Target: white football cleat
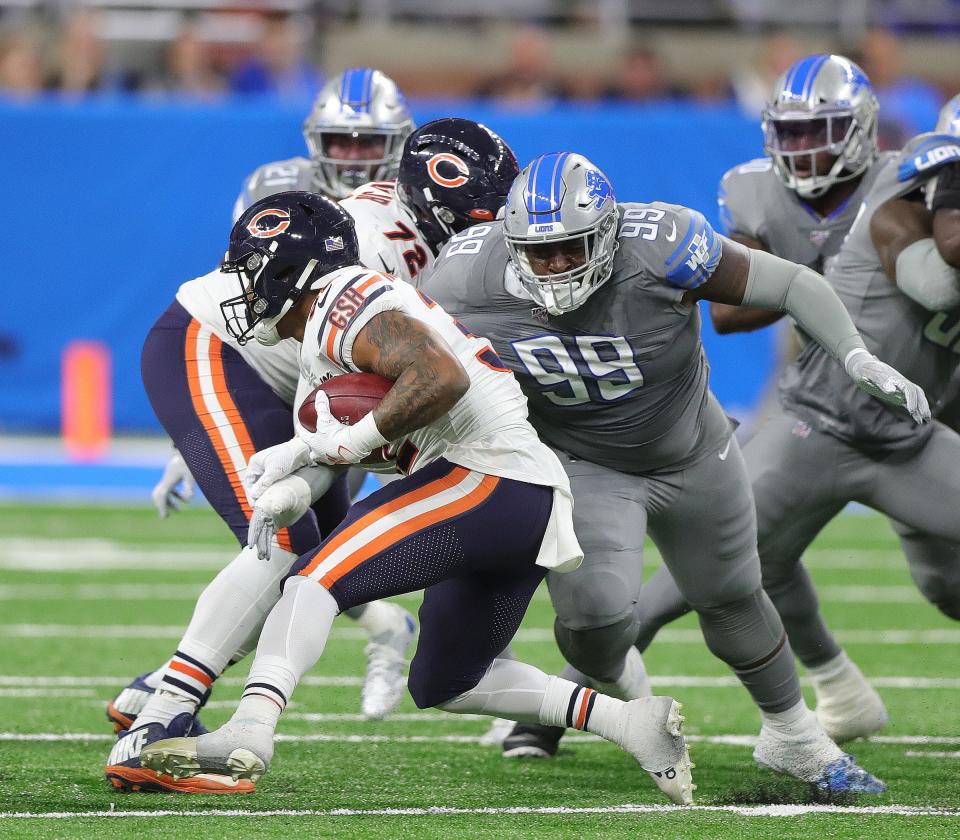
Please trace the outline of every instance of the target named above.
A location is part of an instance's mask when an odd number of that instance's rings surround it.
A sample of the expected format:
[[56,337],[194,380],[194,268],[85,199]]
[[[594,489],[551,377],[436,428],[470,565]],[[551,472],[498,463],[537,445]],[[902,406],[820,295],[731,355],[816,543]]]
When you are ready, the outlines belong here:
[[500,746],[511,733],[516,725],[514,721],[500,718],[494,718],[486,732],[480,738],[478,743],[482,746]]
[[652,696],[651,685],[639,650],[632,646],[627,652],[623,671],[616,681],[606,682],[591,679],[591,685],[601,693],[625,701]]
[[844,753],[819,726],[813,713],[807,710],[808,717],[791,735],[764,725],[753,753],[754,760],[762,767],[817,785],[820,789],[838,793],[880,793],[886,790],[885,784],[857,765],[851,756]]
[[827,677],[810,674],[817,700],[816,715],[825,732],[838,744],[858,738],[865,738],[875,734],[885,727],[890,718],[880,695],[870,684],[856,665],[844,656],[843,668]]
[[366,647],[367,667],[361,694],[361,711],[366,720],[381,720],[395,710],[402,697],[406,683],[403,671],[407,661],[408,652],[416,637],[416,624],[411,614],[397,604],[383,603],[395,611],[395,620],[390,628],[374,637]]
[[623,723],[615,742],[634,757],[653,779],[657,785],[675,804],[693,805],[693,791],[697,788],[693,783],[691,770],[695,766],[690,762],[685,740],[681,731],[684,718],[681,714],[681,704],[669,697],[657,696],[636,699],[626,702],[622,710]]
[[231,721],[218,730],[196,737],[159,740],[143,748],[139,757],[143,766],[177,780],[211,773],[229,776],[234,780],[243,779],[255,782],[268,771],[273,755],[273,728],[254,721]]

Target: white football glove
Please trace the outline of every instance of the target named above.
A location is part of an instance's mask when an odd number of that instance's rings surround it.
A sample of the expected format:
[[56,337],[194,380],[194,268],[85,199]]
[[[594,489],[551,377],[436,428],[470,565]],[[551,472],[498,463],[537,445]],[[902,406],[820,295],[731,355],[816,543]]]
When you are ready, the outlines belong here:
[[181,503],[188,503],[194,495],[196,484],[180,452],[175,450],[165,466],[162,476],[151,492],[152,501],[161,519],[167,518],[170,513],[178,511]]
[[243,482],[251,500],[255,503],[269,487],[301,468],[311,464],[309,447],[296,436],[293,439],[257,452],[251,457],[243,477]]
[[340,473],[325,467],[308,467],[279,480],[264,491],[254,504],[248,528],[247,545],[256,549],[260,559],[269,560],[273,539],[278,531],[293,524],[307,512],[312,503],[324,495]]
[[331,413],[327,395],[320,389],[315,396],[315,404],[317,419],[315,432],[310,432],[297,424],[298,438],[308,446],[311,459],[314,464],[356,464],[387,443],[377,427],[372,411],[354,425],[349,426],[339,422]]
[[892,367],[884,363],[863,348],[857,348],[849,353],[845,361],[845,368],[860,389],[888,404],[905,408],[916,423],[920,424],[930,419],[931,411],[923,389],[909,380]]

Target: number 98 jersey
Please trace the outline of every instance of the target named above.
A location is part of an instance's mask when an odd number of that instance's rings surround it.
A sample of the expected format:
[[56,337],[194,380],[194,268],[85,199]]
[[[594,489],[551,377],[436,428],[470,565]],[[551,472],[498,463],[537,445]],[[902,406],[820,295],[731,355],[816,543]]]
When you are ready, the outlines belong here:
[[723,242],[700,213],[686,208],[658,203],[618,205],[618,234],[612,276],[577,309],[557,316],[538,308],[516,278],[509,260],[502,224],[476,225],[451,238],[421,289],[475,333],[489,338],[502,361],[515,373],[529,402],[530,420],[542,439],[572,456],[628,473],[645,473],[664,468],[682,468],[707,454],[729,434],[728,422],[708,386],[708,368],[701,343],[699,307],[680,303],[684,292],[706,282],[719,261]]

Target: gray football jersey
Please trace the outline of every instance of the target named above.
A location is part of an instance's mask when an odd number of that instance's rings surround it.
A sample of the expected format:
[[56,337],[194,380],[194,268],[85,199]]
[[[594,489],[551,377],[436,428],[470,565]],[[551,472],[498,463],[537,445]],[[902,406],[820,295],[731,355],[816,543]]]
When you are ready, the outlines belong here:
[[[888,200],[914,193],[943,165],[960,159],[960,141],[948,135],[924,134],[912,139],[898,155],[884,162],[827,277],[851,315],[869,350],[925,389],[932,406],[943,394],[960,357],[960,313],[931,313],[904,295],[885,273],[870,234],[870,222],[877,208]],[[932,427],[917,427],[904,410],[893,408],[857,389],[841,367],[818,346],[811,343],[785,372],[780,382],[782,404],[818,428],[864,449],[902,449],[923,445]]]
[[839,250],[842,242],[854,220],[861,202],[870,189],[883,163],[896,156],[895,151],[882,154],[876,163],[868,169],[856,190],[843,205],[826,217],[821,217],[786,186],[775,172],[770,158],[759,158],[732,168],[723,177],[719,186],[718,201],[722,232],[728,235],[740,235],[762,241],[771,253],[822,272]]
[[245,209],[258,200],[280,192],[295,191],[319,192],[314,179],[314,167],[312,161],[303,157],[295,157],[290,159],[271,162],[260,166],[244,180],[242,190],[235,203],[233,210],[234,222]]
[[701,342],[699,308],[680,303],[683,292],[706,282],[721,257],[722,241],[701,214],[686,208],[659,203],[618,205],[618,244],[611,278],[577,309],[554,317],[537,307],[519,283],[510,265],[501,223],[471,227],[449,241],[420,289],[472,332],[489,338],[504,365],[515,373],[528,400],[530,420],[543,440],[577,458],[632,474],[685,467],[718,446],[729,433],[729,424],[708,386],[709,371]]

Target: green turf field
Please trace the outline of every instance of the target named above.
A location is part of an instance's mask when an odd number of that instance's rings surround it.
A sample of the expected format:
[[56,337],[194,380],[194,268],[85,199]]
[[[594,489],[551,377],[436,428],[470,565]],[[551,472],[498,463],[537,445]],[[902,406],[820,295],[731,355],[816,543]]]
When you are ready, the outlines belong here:
[[[708,654],[690,617],[671,626],[646,656],[656,690],[682,700],[696,768],[699,811],[669,807],[646,775],[614,746],[584,735],[568,737],[557,760],[515,763],[476,743],[487,721],[418,711],[407,699],[393,720],[373,724],[357,719],[363,640],[344,619],[320,664],[301,687],[282,723],[274,767],[251,796],[203,797],[115,793],[101,773],[112,740],[102,706],[131,676],[159,665],[173,650],[200,588],[235,551],[221,524],[208,509],[191,510],[163,523],[145,509],[0,508],[0,837],[173,837],[194,838],[285,837],[695,837],[699,838],[960,837],[960,630],[916,594],[889,529],[877,516],[845,516],[831,526],[808,556],[828,620],[886,701],[893,720],[883,738],[850,747],[859,760],[891,787],[887,795],[828,802],[801,784],[776,777],[753,765],[748,739],[759,730],[757,712],[725,667]],[[562,665],[552,640],[550,604],[541,590],[515,643],[520,656],[552,672]],[[222,679],[203,718],[214,726],[229,717],[245,668]],[[415,610],[418,598],[408,595],[402,602]]]

